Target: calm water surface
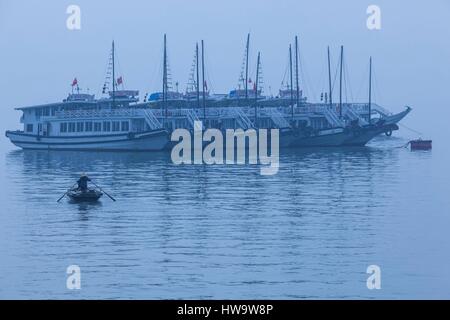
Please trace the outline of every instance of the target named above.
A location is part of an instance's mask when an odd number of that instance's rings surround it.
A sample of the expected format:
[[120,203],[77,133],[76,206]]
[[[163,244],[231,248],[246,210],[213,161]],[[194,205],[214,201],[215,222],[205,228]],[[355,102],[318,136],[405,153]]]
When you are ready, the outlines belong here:
[[[1,174],[0,255],[0,298],[150,298],[250,298],[450,298],[450,196],[448,192],[448,157],[439,147],[431,152],[413,152],[398,147],[405,143],[405,139],[381,137],[365,148],[292,150],[281,150],[280,172],[274,176],[260,176],[258,166],[174,166],[168,154],[94,153],[22,151],[9,147],[3,151]],[[115,203],[104,197],[99,204],[72,204],[66,200],[55,202],[83,171],[88,172],[96,182],[117,198]],[[78,292],[66,289],[66,268],[73,263],[81,267],[82,287]],[[380,265],[382,272],[382,290],[368,290],[366,268],[372,264]]]

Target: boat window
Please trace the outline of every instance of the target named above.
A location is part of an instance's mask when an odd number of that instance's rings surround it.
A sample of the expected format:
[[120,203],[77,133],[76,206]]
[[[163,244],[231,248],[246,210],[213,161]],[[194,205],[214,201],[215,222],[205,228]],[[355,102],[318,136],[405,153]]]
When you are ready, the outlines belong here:
[[107,132],[111,131],[111,123],[109,121],[105,121],[104,123],[103,121],[103,131]]
[[26,129],[27,132],[33,132],[33,124],[27,124]]
[[77,122],[77,126],[76,129],[77,127],[77,132],[83,132],[84,130],[84,122]]
[[112,124],[112,131],[120,131],[120,122],[118,121],[113,121]]
[[121,126],[121,131],[129,131],[129,122],[127,121],[122,121]]
[[75,132],[75,124],[74,122],[70,122],[68,125],[68,132]]
[[85,131],[87,132],[91,132],[93,128],[93,123],[91,122],[85,122]]
[[67,132],[67,123],[60,123],[60,132],[63,133]]
[[97,132],[101,131],[101,122],[95,122],[94,125],[94,131]]

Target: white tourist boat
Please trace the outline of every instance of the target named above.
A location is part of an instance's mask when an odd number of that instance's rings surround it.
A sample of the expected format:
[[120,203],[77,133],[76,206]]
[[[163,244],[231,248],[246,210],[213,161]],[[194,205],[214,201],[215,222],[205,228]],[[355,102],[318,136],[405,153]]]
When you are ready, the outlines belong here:
[[20,131],[7,131],[6,136],[17,146],[24,149],[69,150],[125,151],[156,151],[164,149],[168,141],[168,134],[150,110],[129,108],[129,102],[135,100],[136,91],[128,91],[124,92],[118,91],[113,107],[112,99],[95,100],[93,95],[81,94],[70,94],[68,98],[60,103],[18,108],[23,113],[21,120],[25,129]]

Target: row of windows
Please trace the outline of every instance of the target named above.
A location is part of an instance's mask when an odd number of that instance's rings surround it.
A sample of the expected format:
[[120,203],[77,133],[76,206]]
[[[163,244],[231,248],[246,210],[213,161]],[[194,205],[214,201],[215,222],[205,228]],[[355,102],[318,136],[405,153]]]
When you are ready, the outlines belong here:
[[78,122],[60,123],[60,133],[73,132],[110,132],[129,131],[129,121],[104,121],[102,122]]

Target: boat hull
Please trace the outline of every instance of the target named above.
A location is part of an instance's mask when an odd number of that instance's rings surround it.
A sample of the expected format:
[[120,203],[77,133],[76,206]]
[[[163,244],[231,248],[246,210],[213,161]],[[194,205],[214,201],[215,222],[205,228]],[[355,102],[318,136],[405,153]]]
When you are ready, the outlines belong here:
[[342,128],[337,128],[339,129],[325,130],[314,135],[307,136],[303,136],[299,133],[293,130],[289,132],[282,133],[280,140],[280,147],[285,148],[297,148],[320,147],[334,147],[343,145],[347,137],[347,136]]
[[132,134],[101,135],[93,136],[76,136],[52,137],[31,135],[16,131],[7,131],[6,135],[11,141],[15,145],[23,149],[46,150],[69,150],[82,151],[86,150],[99,151],[159,151],[164,149],[168,142],[168,134],[166,130],[162,129],[140,133]]
[[407,109],[397,114],[383,118],[382,121],[378,122],[375,124],[362,127],[350,128],[345,129],[341,128],[323,130],[314,135],[308,136],[302,136],[293,130],[286,132],[280,142],[280,147],[300,148],[303,147],[328,147],[351,146],[364,146],[375,137],[381,134],[391,135],[393,131],[399,130],[397,123],[403,119],[412,109],[408,108]]
[[95,190],[89,190],[84,192],[77,190],[72,190],[67,194],[71,201],[76,202],[95,202],[99,200],[103,195],[104,194],[99,191]]

